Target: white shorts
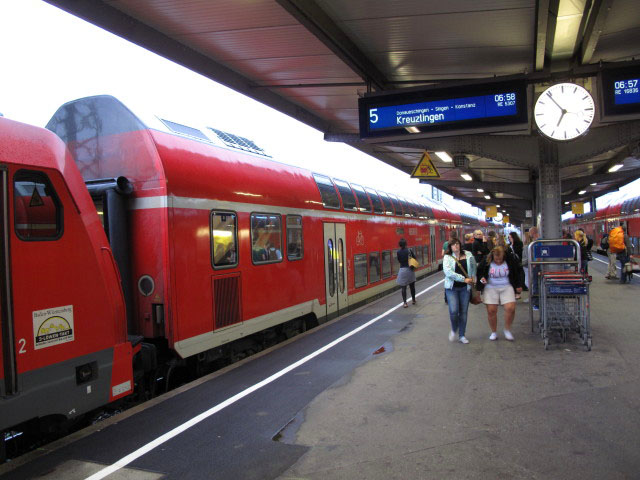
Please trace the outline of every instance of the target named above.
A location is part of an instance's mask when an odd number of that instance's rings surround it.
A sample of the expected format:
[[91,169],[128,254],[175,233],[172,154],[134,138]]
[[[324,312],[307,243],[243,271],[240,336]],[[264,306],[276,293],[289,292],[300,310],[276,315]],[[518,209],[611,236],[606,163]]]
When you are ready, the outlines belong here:
[[516,301],[514,289],[511,285],[509,285],[502,287],[492,287],[486,286],[483,292],[482,299],[483,297],[483,303],[493,305],[502,305]]

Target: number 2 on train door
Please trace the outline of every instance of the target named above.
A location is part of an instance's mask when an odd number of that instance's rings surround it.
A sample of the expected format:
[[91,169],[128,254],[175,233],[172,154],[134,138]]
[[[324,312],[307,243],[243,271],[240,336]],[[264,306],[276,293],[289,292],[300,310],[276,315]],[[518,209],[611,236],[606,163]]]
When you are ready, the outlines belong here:
[[345,235],[345,225],[338,223],[324,223],[324,249],[325,251],[324,258],[326,304],[326,312],[327,318],[332,318],[346,312],[348,304],[348,297],[345,254],[346,250]]

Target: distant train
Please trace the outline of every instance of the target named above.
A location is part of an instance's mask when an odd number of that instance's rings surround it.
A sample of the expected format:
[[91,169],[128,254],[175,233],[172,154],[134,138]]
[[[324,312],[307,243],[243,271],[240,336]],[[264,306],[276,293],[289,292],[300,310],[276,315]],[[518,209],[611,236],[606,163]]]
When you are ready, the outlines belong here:
[[202,130],[155,117],[145,124],[114,97],[96,96],[67,103],[56,112],[45,130],[0,117],[1,283],[0,432],[16,426],[45,429],[130,395],[149,397],[155,393],[160,378],[168,384],[177,366],[203,373],[219,362],[233,361],[343,313],[395,288],[397,240],[404,237],[422,265],[416,274],[423,276],[438,269],[443,243],[452,230],[460,235],[489,225],[481,219],[449,212],[440,204],[404,198],[273,161],[250,140],[212,129]]
[[610,202],[608,206],[601,208],[594,212],[590,212],[582,215],[578,218],[572,218],[563,222],[564,228],[573,233],[578,227],[583,229],[589,238],[593,239],[595,248],[599,245],[602,237],[612,229],[620,224],[624,225],[627,233],[630,238],[632,246],[632,250],[631,254],[640,255],[640,196],[631,197],[627,196],[618,198]]

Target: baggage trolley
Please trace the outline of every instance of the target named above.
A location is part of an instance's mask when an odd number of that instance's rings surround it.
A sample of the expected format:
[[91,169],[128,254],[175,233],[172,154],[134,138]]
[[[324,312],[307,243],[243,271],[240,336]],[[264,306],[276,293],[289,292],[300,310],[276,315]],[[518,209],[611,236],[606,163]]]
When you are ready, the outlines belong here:
[[578,334],[587,350],[591,350],[592,341],[590,324],[589,280],[582,275],[563,272],[544,272],[542,275],[540,315],[539,326],[545,349],[549,346],[550,338],[552,333],[558,333],[565,343],[569,333],[574,332]]
[[[570,332],[578,333],[587,350],[591,350],[592,338],[590,329],[589,280],[580,270],[581,261],[579,244],[575,240],[565,239],[539,239],[530,243],[528,249],[530,289],[529,310],[532,333],[535,329],[534,314],[534,303],[538,303],[539,315],[537,325],[546,350],[549,345],[551,334],[556,332],[565,342]],[[551,266],[558,270],[552,271]]]

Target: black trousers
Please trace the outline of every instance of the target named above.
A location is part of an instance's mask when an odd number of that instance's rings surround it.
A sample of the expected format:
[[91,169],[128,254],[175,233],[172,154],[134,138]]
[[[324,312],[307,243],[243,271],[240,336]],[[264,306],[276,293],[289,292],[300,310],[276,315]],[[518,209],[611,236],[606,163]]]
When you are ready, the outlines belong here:
[[[415,303],[415,282],[413,282],[408,285],[410,288],[412,299]],[[407,287],[406,285],[401,287],[403,300],[406,304],[407,298]]]

